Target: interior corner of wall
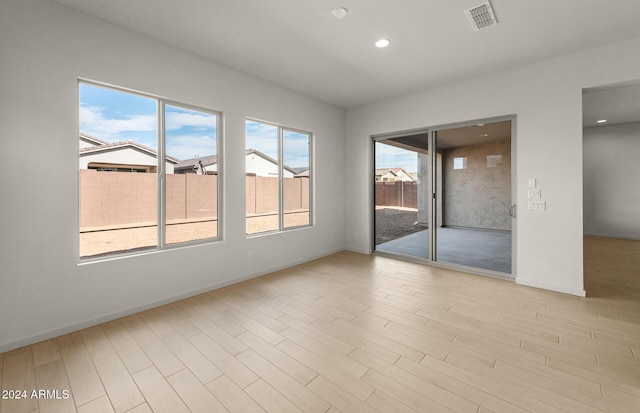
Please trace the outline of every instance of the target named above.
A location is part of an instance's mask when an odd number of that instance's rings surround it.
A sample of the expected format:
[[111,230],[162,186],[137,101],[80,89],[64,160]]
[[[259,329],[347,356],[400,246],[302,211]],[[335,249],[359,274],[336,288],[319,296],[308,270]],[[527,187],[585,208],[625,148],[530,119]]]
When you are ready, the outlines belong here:
[[535,280],[527,279],[520,277],[515,278],[516,284],[531,287],[572,295],[580,297],[586,297],[586,292],[582,286],[577,288],[545,283],[539,282]]

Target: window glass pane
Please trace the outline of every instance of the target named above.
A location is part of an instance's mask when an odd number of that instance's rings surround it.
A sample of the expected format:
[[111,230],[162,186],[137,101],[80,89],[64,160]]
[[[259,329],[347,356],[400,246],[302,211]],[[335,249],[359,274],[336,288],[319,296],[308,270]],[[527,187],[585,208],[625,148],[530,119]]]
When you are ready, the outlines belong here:
[[95,257],[123,252],[130,252],[143,249],[157,248],[157,159],[158,139],[157,100],[116,90],[79,83],[79,103],[80,235],[79,253],[81,258]]
[[309,189],[310,169],[310,135],[305,133],[283,130],[283,156],[284,166],[283,175],[284,227],[284,228],[302,226],[310,224],[310,193]]
[[166,209],[166,243],[169,244],[218,237],[217,193],[218,189],[217,115],[170,105],[164,105],[166,161],[166,185],[165,189]]
[[375,250],[423,258],[428,258],[427,241],[429,237],[428,229],[429,213],[431,198],[428,194],[427,186],[430,176],[427,158],[428,143],[426,133],[414,136],[393,138],[375,142],[375,189],[374,193],[375,203]]
[[278,155],[278,127],[254,121],[246,121],[246,200],[247,234],[253,234],[270,231],[275,231],[279,229],[279,218],[278,214],[279,202],[279,187],[278,178],[279,174]]
[[281,126],[246,120],[246,200],[247,234],[253,234],[311,225],[311,216],[310,209],[311,199],[310,176],[312,142],[310,133],[288,130]]
[[457,170],[466,169],[467,169],[467,157],[456,157],[454,158],[453,159],[453,169]]

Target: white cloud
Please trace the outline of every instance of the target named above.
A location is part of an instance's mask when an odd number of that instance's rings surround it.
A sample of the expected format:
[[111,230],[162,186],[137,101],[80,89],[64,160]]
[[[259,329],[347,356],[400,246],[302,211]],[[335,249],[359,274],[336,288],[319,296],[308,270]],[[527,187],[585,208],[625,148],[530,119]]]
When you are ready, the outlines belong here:
[[173,112],[167,111],[165,118],[165,126],[166,130],[176,130],[185,127],[192,127],[214,129],[216,128],[216,117],[213,115],[200,112]]
[[210,135],[179,135],[173,136],[167,135],[167,146],[166,150],[167,154],[181,160],[190,159],[195,157],[195,155],[202,157],[208,156],[216,154],[216,140]]
[[294,167],[309,167],[309,145],[307,136],[304,136],[304,139],[285,139],[284,144],[284,161],[287,166]]
[[80,131],[108,141],[121,140],[127,138],[123,136],[125,132],[155,132],[157,129],[157,117],[154,115],[132,115],[122,119],[111,119],[105,117],[101,108],[81,105],[79,109]]
[[378,142],[375,147],[376,153],[376,158],[375,160],[376,168],[395,168],[399,167],[403,168],[408,172],[417,172],[417,153],[415,152]]

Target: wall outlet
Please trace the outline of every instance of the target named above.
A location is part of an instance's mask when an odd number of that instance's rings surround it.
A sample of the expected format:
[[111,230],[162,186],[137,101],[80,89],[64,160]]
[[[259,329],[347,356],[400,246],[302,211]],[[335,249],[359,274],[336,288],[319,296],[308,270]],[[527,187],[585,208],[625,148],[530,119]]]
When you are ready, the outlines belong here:
[[529,200],[528,203],[528,209],[530,210],[534,210],[545,211],[546,209],[546,201],[540,200]]
[[252,259],[252,250],[247,250],[246,254],[246,258],[249,260]]

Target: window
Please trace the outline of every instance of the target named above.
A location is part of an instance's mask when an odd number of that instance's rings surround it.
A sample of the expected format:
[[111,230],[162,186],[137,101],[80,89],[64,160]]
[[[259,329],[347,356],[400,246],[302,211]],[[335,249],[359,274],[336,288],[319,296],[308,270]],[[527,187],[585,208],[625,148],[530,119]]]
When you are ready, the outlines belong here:
[[454,170],[467,169],[467,157],[457,157],[453,158],[453,168]]
[[312,134],[272,124],[251,120],[246,120],[246,230],[248,235],[307,226],[312,224],[311,204],[312,148]]
[[217,239],[219,235],[219,190],[218,173],[220,169],[218,129],[220,115],[215,112],[192,107],[158,98],[86,82],[79,82],[79,180],[80,204],[79,255],[81,259],[92,259],[167,247],[192,242]]

